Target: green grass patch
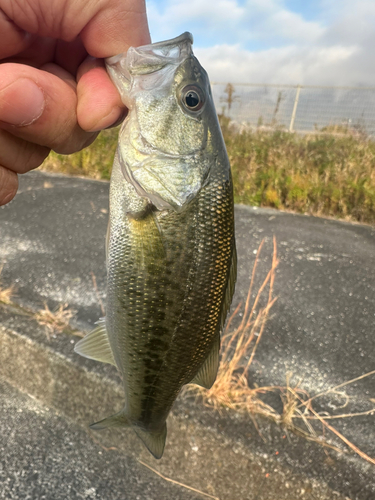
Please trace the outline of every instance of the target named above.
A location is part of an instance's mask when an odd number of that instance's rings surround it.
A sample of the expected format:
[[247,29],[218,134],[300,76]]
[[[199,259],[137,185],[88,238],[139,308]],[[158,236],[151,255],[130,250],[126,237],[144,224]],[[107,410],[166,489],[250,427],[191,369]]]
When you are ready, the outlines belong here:
[[46,171],[71,175],[89,177],[89,178],[109,180],[116,149],[119,127],[102,131],[92,145],[74,154],[68,155],[63,155],[52,152],[44,162],[41,169]]
[[[348,134],[335,135],[327,134],[298,135],[279,130],[273,132],[251,131],[237,132],[231,128],[227,119],[221,118],[221,124],[232,168],[236,203],[275,208],[316,215],[333,217],[367,223],[375,223],[375,142],[362,136],[358,137]],[[45,170],[100,179],[109,179],[117,141],[118,128],[103,131],[92,145],[84,150],[73,155],[65,156],[52,153],[41,168]]]

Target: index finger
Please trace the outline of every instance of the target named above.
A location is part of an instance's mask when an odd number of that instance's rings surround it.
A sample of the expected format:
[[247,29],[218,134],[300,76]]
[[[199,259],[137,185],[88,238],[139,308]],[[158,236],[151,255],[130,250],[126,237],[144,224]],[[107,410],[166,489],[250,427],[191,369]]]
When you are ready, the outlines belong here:
[[140,46],[150,43],[150,37],[147,19],[145,1],[143,0],[133,0],[121,1],[115,0],[107,2],[107,6],[102,7],[95,17],[94,16],[81,32],[81,37],[88,53],[93,56],[99,58],[109,57],[127,51],[130,46]]
[[88,53],[94,57],[103,58],[115,55],[125,51],[131,46],[137,46],[149,43],[150,39],[144,0],[103,0],[99,1],[75,0],[66,0],[62,2],[54,2],[51,8],[51,0],[19,0],[15,2],[11,0],[0,0],[1,25],[7,28],[7,41],[12,41],[12,46],[25,48],[25,42],[23,38],[30,34],[64,40],[69,42],[80,36]]

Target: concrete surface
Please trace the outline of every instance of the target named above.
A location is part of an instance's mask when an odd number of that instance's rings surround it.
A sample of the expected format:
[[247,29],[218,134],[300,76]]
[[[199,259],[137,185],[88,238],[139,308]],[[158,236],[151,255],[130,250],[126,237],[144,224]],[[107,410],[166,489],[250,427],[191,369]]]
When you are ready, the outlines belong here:
[[[87,331],[102,314],[98,298],[105,296],[104,238],[108,214],[108,183],[35,172],[21,178],[21,191],[12,203],[0,209],[0,262],[4,263],[2,286],[17,285],[17,307],[0,306],[0,389],[1,393],[0,440],[0,498],[78,498],[123,499],[203,498],[200,494],[191,492],[160,478],[137,462],[138,457],[168,476],[223,499],[349,499],[371,500],[375,498],[375,468],[352,453],[339,454],[293,435],[265,421],[258,420],[262,437],[249,419],[224,411],[220,414],[204,408],[199,402],[179,398],[168,424],[168,437],[165,455],[159,463],[150,458],[130,431],[88,434],[86,424],[110,414],[123,403],[118,374],[110,367],[81,358],[73,353],[74,337],[65,334],[55,335],[48,341],[44,331],[32,317],[30,311],[43,307],[45,300],[52,308],[64,302],[77,311],[72,326]],[[236,208],[236,227],[239,258],[239,273],[234,305],[246,297],[252,265],[261,239],[266,238],[256,284],[261,282],[269,268],[272,249],[272,236],[276,235],[280,260],[275,285],[276,303],[258,349],[249,380],[251,385],[286,384],[287,373],[292,373],[290,380],[313,395],[375,370],[374,348],[375,284],[375,229],[370,227],[241,206]],[[371,409],[369,399],[375,397],[373,375],[341,388],[338,394],[318,399],[316,408],[322,411],[358,412]],[[375,456],[374,414],[330,422],[371,457]]]
[[45,406],[29,396],[19,393],[7,383],[0,383],[0,404],[2,419],[2,436],[0,466],[0,498],[5,500],[16,499],[51,500],[84,499],[115,499],[130,498],[134,499],[155,498],[153,494],[157,491],[160,498],[197,499],[197,495],[164,481],[129,455],[124,455],[116,449],[107,451],[99,443],[94,441],[85,429],[74,422],[60,416],[56,411]]

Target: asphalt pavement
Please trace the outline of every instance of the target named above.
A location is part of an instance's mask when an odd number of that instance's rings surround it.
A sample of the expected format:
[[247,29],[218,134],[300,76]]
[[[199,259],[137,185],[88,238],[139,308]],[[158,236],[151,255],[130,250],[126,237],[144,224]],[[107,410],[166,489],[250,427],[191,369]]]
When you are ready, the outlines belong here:
[[[204,498],[201,494],[165,480],[140,463],[139,458],[169,477],[219,498],[262,500],[327,499],[373,500],[375,496],[375,467],[348,448],[332,433],[329,442],[345,451],[341,453],[289,433],[274,424],[258,419],[256,428],[250,418],[236,415],[227,410],[217,413],[192,400],[179,398],[168,422],[169,432],[164,458],[158,462],[149,457],[130,431],[110,433],[88,433],[87,424],[110,414],[116,405],[121,406],[121,385],[114,369],[82,358],[73,353],[74,335],[53,333],[50,339],[31,314],[47,305],[52,309],[64,303],[76,312],[70,326],[85,332],[103,315],[100,302],[105,300],[105,265],[104,244],[108,213],[108,183],[34,172],[21,178],[20,192],[12,203],[0,209],[0,263],[4,264],[0,286],[16,285],[15,305],[0,305],[0,454],[0,498],[76,499],[80,498],[125,499]],[[299,388],[312,396],[336,389],[315,401],[317,411],[348,414],[362,412],[362,416],[330,420],[330,424],[370,457],[375,458],[375,415],[369,412],[375,405],[375,375],[364,376],[375,369],[375,227],[256,208],[236,206],[236,235],[239,259],[239,271],[233,306],[245,301],[256,253],[264,239],[253,290],[254,296],[270,267],[275,235],[279,261],[274,288],[277,298],[257,350],[249,376],[250,386],[288,385]],[[268,402],[281,409],[281,401],[273,396]]]

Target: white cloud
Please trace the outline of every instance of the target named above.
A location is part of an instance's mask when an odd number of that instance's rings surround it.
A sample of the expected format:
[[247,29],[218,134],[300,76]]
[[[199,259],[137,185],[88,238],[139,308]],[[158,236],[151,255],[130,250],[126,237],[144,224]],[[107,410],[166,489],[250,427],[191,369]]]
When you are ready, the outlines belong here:
[[190,30],[204,37],[209,35],[214,36],[218,39],[237,38],[242,44],[248,40],[260,39],[264,41],[277,38],[282,39],[297,39],[309,41],[313,40],[324,32],[324,28],[319,23],[304,20],[302,16],[283,8],[278,0],[248,0],[243,6],[236,0],[216,0],[213,8],[212,3],[199,0],[168,0],[163,7],[154,0],[150,0],[147,5],[152,35],[155,40],[160,38],[176,36],[176,32],[183,30]]
[[206,19],[209,20],[213,24],[218,22],[220,23],[231,20],[240,20],[246,10],[238,4],[236,0],[216,0],[213,8],[212,3],[208,2],[202,2],[202,0],[178,0],[173,2],[170,9],[169,17],[176,22],[194,21]]
[[[286,47],[276,48],[256,52],[252,52],[242,49],[237,45],[219,45],[205,49],[195,49],[196,55],[209,74],[212,81],[227,82],[271,83],[324,85],[332,85],[349,84],[346,78],[346,67],[359,51],[357,46],[345,47],[341,46],[321,47],[299,47],[292,45]],[[351,85],[355,82],[356,76],[352,74]]]
[[314,41],[324,34],[325,30],[319,23],[306,21],[299,15],[281,8],[264,21],[264,26],[269,33],[275,33],[282,38],[303,41]]
[[309,20],[287,8],[283,0],[216,0],[214,4],[203,0],[165,0],[163,5],[156,3],[162,0],[149,0],[148,9],[152,36],[155,41],[174,37],[187,30],[192,32],[195,38],[194,51],[210,74],[211,80],[227,81],[329,85],[375,85],[375,0],[357,0],[354,5],[352,0],[321,0],[317,20]]
[[301,15],[286,9],[280,0],[248,0],[246,4],[246,14],[241,20],[241,24],[243,28],[247,27],[253,38],[260,40],[269,44],[277,41],[278,44],[290,40],[295,40],[312,42],[324,33],[325,29],[321,23],[314,21],[307,21]]

